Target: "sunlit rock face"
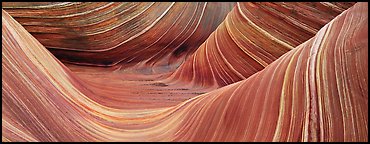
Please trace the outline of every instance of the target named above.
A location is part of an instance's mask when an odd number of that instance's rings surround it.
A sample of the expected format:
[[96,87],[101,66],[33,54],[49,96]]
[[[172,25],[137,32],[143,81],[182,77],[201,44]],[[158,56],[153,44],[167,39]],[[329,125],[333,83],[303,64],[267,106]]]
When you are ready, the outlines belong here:
[[65,3],[34,2],[30,3],[3,3],[2,22],[2,141],[202,141],[363,141],[368,142],[368,3],[208,3]]

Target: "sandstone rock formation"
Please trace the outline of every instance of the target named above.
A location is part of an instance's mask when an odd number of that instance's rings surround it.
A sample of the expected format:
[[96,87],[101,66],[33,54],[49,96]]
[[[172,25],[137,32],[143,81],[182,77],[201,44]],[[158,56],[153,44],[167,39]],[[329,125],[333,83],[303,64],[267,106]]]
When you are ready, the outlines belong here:
[[158,2],[134,2],[130,3],[124,2],[108,2],[90,3],[84,2],[82,3],[62,3],[37,5],[33,4],[16,6],[17,4],[5,4],[5,10],[19,22],[39,41],[46,47],[57,57],[65,62],[88,65],[109,66],[115,65],[119,63],[130,66],[140,62],[144,65],[162,67],[169,65],[175,67],[179,65],[187,54],[195,51],[223,20],[235,3],[220,3],[216,2],[210,3]]
[[[189,82],[196,85],[221,87],[247,78],[253,74],[261,70],[285,53],[314,36],[320,28],[345,9],[338,9],[342,4],[322,3],[255,3],[247,2],[245,3],[238,3],[216,30],[210,36],[192,56],[173,74],[171,81]],[[351,3],[346,3],[346,6],[351,6]]]
[[[229,5],[225,3],[154,3],[3,3],[2,22],[2,141],[357,141],[368,141],[368,3],[359,2],[355,3],[237,3],[221,24],[221,20]],[[112,37],[88,37],[79,43],[76,37],[82,37],[98,27],[92,27],[88,30],[77,28],[68,32],[66,27],[81,24],[77,17],[84,15],[91,16],[91,23],[97,8],[96,17],[104,12],[114,9],[134,10],[121,15],[124,17],[147,11],[141,9],[146,7],[151,10],[148,14],[170,8],[166,4],[172,5],[169,10],[187,12],[199,15],[195,10],[185,10],[180,7],[204,8],[200,15],[206,15],[206,11],[211,11],[205,19],[192,17],[185,14],[167,13],[179,16],[179,20],[160,21],[158,27],[166,27],[169,22],[179,23],[176,27],[157,29],[154,33],[165,33],[164,30],[175,29],[200,33],[184,35],[177,32],[160,39],[170,47],[155,46],[142,50],[134,45],[141,45],[140,41],[156,39],[148,32],[129,41],[130,45],[116,49],[109,56],[99,52],[89,55],[91,51],[108,48],[118,41],[127,39],[125,31],[137,31],[131,28],[123,27],[115,32],[111,31]],[[129,61],[125,59],[111,67],[95,67],[99,65],[110,65],[113,60],[134,55],[136,60]],[[189,29],[185,23],[191,21],[205,24],[206,29]],[[72,20],[68,24],[55,22],[49,19],[58,19],[67,22],[64,16],[71,16]],[[139,19],[138,26],[148,27],[144,24],[155,16]],[[43,28],[52,23],[55,33]],[[220,11],[221,15],[214,17],[213,11]],[[32,12],[40,14],[40,18],[32,17]],[[169,66],[172,60],[181,66]],[[181,42],[190,43],[184,47],[178,46]],[[71,8],[78,5],[78,13]],[[74,65],[88,63],[95,66]],[[176,56],[176,50],[181,51],[180,57]],[[101,31],[109,29],[103,26]],[[179,21],[187,18],[192,20]],[[97,47],[88,47],[93,44]],[[82,33],[75,34],[71,31]]]

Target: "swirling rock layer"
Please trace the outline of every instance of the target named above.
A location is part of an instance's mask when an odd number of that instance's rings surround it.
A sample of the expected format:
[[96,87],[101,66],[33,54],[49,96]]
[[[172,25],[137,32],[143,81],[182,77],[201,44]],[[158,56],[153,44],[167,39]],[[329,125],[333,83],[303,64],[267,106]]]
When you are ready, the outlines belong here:
[[247,78],[253,74],[259,71],[285,53],[314,36],[321,27],[347,8],[353,3],[345,3],[344,7],[342,3],[258,3],[245,2],[247,3],[238,3],[234,9],[229,13],[225,20],[220,25],[200,47],[172,76],[174,78],[169,81],[191,82],[195,85],[204,86],[214,86],[218,87],[227,85]]
[[176,67],[189,52],[194,52],[199,46],[222,21],[226,15],[233,7],[234,3],[184,3],[180,2],[176,3],[165,2],[153,3],[148,2],[118,3],[110,3],[106,2],[92,3],[85,2],[83,3],[64,3],[37,5],[31,4],[27,5],[15,3],[5,4],[4,8],[11,15],[21,24],[39,41],[53,53],[56,57],[65,62],[77,64],[103,66],[110,66],[122,63],[127,67],[140,63],[145,66],[164,67],[168,65]]
[[[260,71],[246,75],[241,74],[244,80],[232,79],[217,86],[228,85],[219,89],[200,87],[189,83],[200,83],[195,79],[183,79],[190,73],[184,73],[178,78],[174,78],[178,71],[153,75],[130,73],[114,68],[100,68],[63,64],[34,37],[3,9],[2,14],[2,141],[368,141],[368,2],[356,4],[336,17],[317,31],[315,35],[284,54],[282,53],[273,59]],[[205,70],[189,70],[194,72],[194,77],[201,74],[205,76],[201,82],[205,86],[219,81],[214,74],[220,74],[222,70],[230,70],[233,74],[236,69],[215,66],[220,65],[237,67],[237,61],[226,61],[231,57],[211,58],[219,54],[240,56],[240,60],[248,59],[251,55],[232,52],[243,47],[234,43],[243,39],[233,40],[231,34],[227,35],[232,41],[224,41],[227,29],[236,30],[236,26],[228,26],[227,22],[232,22],[233,15],[251,11],[257,6],[252,3],[238,3],[226,19],[198,50],[190,57],[208,62],[202,65]],[[215,43],[215,49],[221,51],[222,42],[236,45],[216,55],[213,51],[207,51],[209,43]],[[273,37],[264,38],[265,42],[276,42],[280,40],[286,43],[293,42],[280,37]],[[343,3],[336,4],[324,3],[339,10]],[[237,23],[243,23],[237,28],[248,27],[241,18]],[[43,3],[31,3],[32,7],[46,5]],[[178,70],[185,71],[188,60]],[[246,35],[244,40],[252,39],[254,35]],[[246,6],[251,6],[251,8],[242,10]],[[165,100],[171,100],[178,98],[177,102]],[[274,46],[262,45],[274,49]],[[211,69],[213,73],[205,73]],[[249,50],[254,53],[257,49]],[[303,7],[300,12],[304,13]]]

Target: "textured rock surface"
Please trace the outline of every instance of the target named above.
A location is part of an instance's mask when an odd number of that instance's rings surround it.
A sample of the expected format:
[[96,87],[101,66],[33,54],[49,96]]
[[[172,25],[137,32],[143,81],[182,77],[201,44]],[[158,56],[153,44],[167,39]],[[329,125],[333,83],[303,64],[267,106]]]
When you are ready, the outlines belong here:
[[[149,75],[128,72],[116,67],[102,68],[63,64],[36,39],[3,9],[2,14],[2,141],[368,141],[368,3],[358,3],[331,20],[335,15],[324,13],[331,16],[318,16],[326,19],[314,21],[308,20],[303,22],[310,22],[310,29],[297,28],[297,36],[291,39],[287,38],[290,29],[279,34],[271,32],[273,36],[286,44],[278,43],[270,37],[255,37],[249,33],[254,29],[248,28],[243,19],[238,20],[239,25],[228,26],[227,22],[233,22],[234,16],[246,12],[252,12],[253,8],[260,7],[270,8],[280,4],[267,4],[239,3],[229,14],[227,18],[207,40],[178,70],[187,71],[186,64],[200,62],[199,66],[188,67],[192,72],[179,74],[179,71]],[[214,76],[222,71],[227,75],[235,74],[236,70],[226,67],[231,65],[237,68],[256,68],[252,64],[245,66],[237,60],[247,60],[260,64],[262,71],[240,72],[243,77],[231,77],[226,81],[222,75]],[[345,10],[336,8],[349,6],[341,3],[311,5],[307,3],[298,3],[297,12],[315,15],[303,9],[316,8],[321,11],[328,10],[322,5],[339,6],[331,10],[339,12]],[[254,53],[264,47],[268,50],[276,50],[280,48],[287,51],[256,53],[260,60],[252,59],[250,53],[237,53],[244,48]],[[233,40],[224,40],[228,29],[235,31],[245,27],[247,31],[241,31]],[[238,43],[252,38],[259,47],[247,47]],[[202,87],[197,84],[205,86],[215,85],[216,81],[217,87],[227,85],[219,89]],[[23,7],[45,5],[45,3],[22,4]],[[226,57],[216,56],[215,52],[227,47],[220,55],[231,55]],[[225,43],[222,48],[211,43]],[[260,16],[272,16],[274,13],[261,14]],[[5,3],[8,7],[20,4]],[[271,24],[280,22],[271,18]],[[274,28],[278,31],[286,26],[281,24],[282,28]],[[239,54],[240,59],[231,58]],[[257,26],[264,27],[263,22]],[[185,56],[192,52],[184,52]],[[282,9],[281,5],[274,8]],[[195,61],[191,58],[204,60]],[[291,46],[292,50],[285,48]],[[301,36],[307,33],[307,37]]]
[[235,3],[206,3],[160,2],[154,3],[150,2],[110,3],[106,2],[92,3],[71,3],[43,4],[41,8],[39,5],[31,4],[27,6],[15,3],[5,4],[4,9],[29,31],[32,35],[46,47],[58,58],[65,62],[88,65],[112,66],[122,62],[125,68],[135,64],[140,63],[145,66],[165,67],[169,65],[176,67],[188,53],[194,52],[216,28],[224,19],[227,13],[231,10]]
[[[341,12],[354,3],[346,3],[345,7],[341,6],[344,3],[255,3],[247,2],[245,3],[238,3],[234,9],[229,13],[225,20],[210,36],[201,46],[172,76],[174,78],[169,81],[189,82],[196,85],[205,86],[214,86],[218,87],[227,85],[247,78],[262,69],[282,55],[310,38],[316,34],[318,30]],[[338,7],[344,7],[339,10]]]

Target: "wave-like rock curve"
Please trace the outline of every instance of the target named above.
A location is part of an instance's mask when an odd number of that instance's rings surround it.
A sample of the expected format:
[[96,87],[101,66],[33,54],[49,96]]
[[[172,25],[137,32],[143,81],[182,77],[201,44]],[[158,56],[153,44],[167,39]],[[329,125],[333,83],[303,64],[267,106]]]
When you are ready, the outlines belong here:
[[235,4],[231,2],[224,3],[214,2],[209,3],[199,2],[190,3],[176,2],[117,2],[113,3],[109,2],[88,3],[90,2],[76,3],[77,2],[69,3],[33,4],[25,5],[21,3],[4,3],[3,8],[21,24],[39,41],[53,53],[56,57],[64,62],[83,65],[106,66],[112,66],[121,63],[125,67],[129,67],[136,64],[145,65],[141,67],[159,67],[157,71],[162,72],[165,68],[178,66],[188,54],[194,52],[216,28],[224,19],[226,15]]
[[368,3],[358,3],[342,13],[318,31],[315,36],[278,58],[264,69],[241,81],[193,98],[177,105],[165,108],[155,108],[143,110],[131,110],[108,107],[100,104],[90,98],[86,81],[80,81],[78,77],[59,61],[53,55],[6,12],[2,10],[2,69],[2,141],[368,141],[368,66]]
[[190,83],[200,86],[211,87],[209,86],[221,87],[247,78],[253,74],[261,70],[282,55],[315,35],[319,29],[343,11],[351,6],[354,3],[268,3],[264,2],[260,3],[244,2],[246,3],[238,3],[216,30],[210,36],[197,50],[193,55],[189,58],[174,72],[169,81],[174,81],[185,82],[190,85]]

